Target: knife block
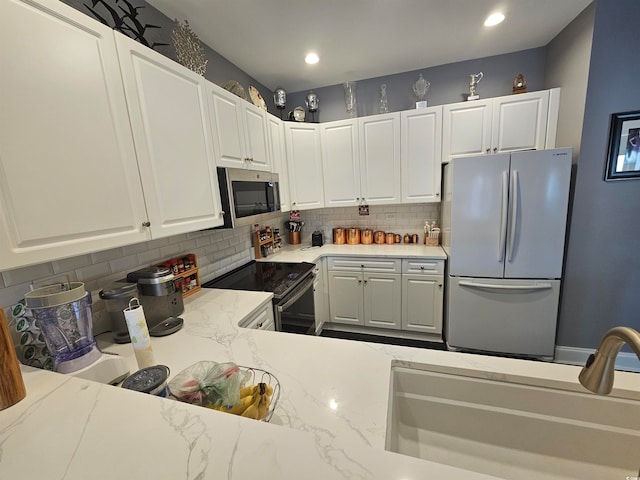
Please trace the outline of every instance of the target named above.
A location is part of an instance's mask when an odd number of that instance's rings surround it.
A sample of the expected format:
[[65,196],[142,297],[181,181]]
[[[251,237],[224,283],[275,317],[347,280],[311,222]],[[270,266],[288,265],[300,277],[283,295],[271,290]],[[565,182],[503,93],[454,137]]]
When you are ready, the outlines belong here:
[[0,410],[3,410],[17,403],[26,396],[26,391],[19,364],[5,315],[4,310],[0,308]]

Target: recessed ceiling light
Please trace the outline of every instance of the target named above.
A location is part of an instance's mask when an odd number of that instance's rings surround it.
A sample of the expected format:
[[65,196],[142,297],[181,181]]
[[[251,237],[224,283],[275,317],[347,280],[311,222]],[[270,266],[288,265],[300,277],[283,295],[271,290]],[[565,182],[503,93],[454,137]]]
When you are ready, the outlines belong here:
[[319,59],[318,55],[314,53],[309,53],[305,58],[305,62],[308,64],[314,64],[318,63]]
[[505,16],[501,13],[495,13],[493,14],[492,14],[488,17],[487,18],[484,23],[484,26],[488,26],[488,27],[497,25],[502,22],[505,18]]

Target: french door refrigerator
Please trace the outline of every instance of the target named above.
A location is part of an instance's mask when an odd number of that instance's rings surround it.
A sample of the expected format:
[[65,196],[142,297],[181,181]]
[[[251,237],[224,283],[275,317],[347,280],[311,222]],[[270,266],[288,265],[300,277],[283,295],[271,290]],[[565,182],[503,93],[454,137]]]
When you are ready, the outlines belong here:
[[563,148],[457,158],[453,159],[444,167],[442,216],[443,246],[448,255],[445,337],[448,347],[453,350],[474,350],[530,357],[553,358],[554,353],[559,294],[563,260],[571,169],[571,148]]

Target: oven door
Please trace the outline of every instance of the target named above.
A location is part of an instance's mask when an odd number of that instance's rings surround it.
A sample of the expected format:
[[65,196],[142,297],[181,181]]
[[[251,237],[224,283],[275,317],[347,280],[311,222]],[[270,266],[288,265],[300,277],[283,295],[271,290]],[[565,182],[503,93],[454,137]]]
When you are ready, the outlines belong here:
[[315,335],[315,329],[314,297],[313,282],[314,276],[311,274],[292,291],[281,299],[274,301],[274,313],[277,331],[293,333]]

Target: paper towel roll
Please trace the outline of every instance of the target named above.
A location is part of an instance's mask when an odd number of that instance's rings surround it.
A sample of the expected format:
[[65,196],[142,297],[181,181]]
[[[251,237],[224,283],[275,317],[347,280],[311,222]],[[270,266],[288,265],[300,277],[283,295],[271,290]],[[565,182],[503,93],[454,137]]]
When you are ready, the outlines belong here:
[[[139,369],[146,368],[157,364],[152,350],[151,341],[143,308],[139,303],[137,298],[133,298],[130,302],[128,307],[123,310],[126,322]],[[131,305],[135,301],[138,305]]]

